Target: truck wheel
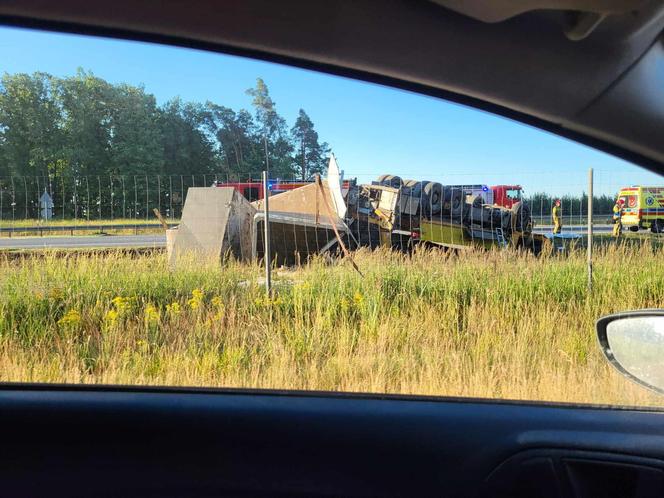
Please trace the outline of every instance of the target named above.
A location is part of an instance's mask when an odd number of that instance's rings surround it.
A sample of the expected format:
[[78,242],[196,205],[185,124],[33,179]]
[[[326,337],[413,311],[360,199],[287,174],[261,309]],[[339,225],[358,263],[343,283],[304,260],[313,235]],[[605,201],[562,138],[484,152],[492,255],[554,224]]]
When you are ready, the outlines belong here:
[[408,180],[407,185],[406,185],[410,190],[410,195],[414,197],[419,198],[421,197],[425,182],[420,181]]
[[382,175],[378,177],[378,182],[380,185],[387,186],[394,188],[401,188],[403,184],[402,180],[399,176],[391,175]]
[[413,187],[415,193],[413,195],[417,198],[419,198],[420,204],[420,211],[423,216],[431,220],[430,202],[429,195],[429,189],[427,189],[427,184],[434,183],[427,180],[418,182],[419,183]]
[[446,214],[456,218],[462,216],[464,207],[464,194],[461,189],[447,186],[443,186],[442,205],[442,211]]
[[423,206],[424,214],[431,216],[437,215],[441,213],[442,205],[442,199],[443,189],[441,184],[436,182],[428,182],[423,189],[424,196],[428,202]]
[[629,229],[632,232],[638,232],[639,228],[638,226],[630,226]]
[[423,206],[427,204],[426,196],[423,190],[427,182],[411,180],[408,180],[406,186],[408,190],[408,193],[411,197],[418,205],[417,212],[423,213]]
[[664,222],[661,220],[656,220],[652,222],[651,227],[651,231],[654,233],[662,233],[664,230]]
[[407,179],[403,181],[402,192],[404,194],[410,195],[414,195],[413,192],[414,187],[416,187],[420,182],[411,179]]
[[522,202],[518,202],[513,205],[511,209],[512,215],[512,226],[515,230],[520,232],[529,233],[532,229],[532,223],[530,209],[528,205]]

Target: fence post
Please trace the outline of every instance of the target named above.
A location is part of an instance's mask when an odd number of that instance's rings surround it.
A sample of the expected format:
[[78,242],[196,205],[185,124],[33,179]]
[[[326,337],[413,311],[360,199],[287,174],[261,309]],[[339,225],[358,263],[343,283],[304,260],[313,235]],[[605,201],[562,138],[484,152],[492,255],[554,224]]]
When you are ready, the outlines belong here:
[[266,292],[268,296],[271,295],[271,262],[270,239],[269,210],[268,200],[269,196],[268,185],[268,170],[262,172],[263,188],[263,200],[264,222],[264,245],[265,279]]
[[593,272],[592,263],[593,233],[593,170],[591,167],[588,172],[588,188],[589,192],[588,196],[587,233],[587,254],[588,276],[588,292],[592,291],[592,270]]

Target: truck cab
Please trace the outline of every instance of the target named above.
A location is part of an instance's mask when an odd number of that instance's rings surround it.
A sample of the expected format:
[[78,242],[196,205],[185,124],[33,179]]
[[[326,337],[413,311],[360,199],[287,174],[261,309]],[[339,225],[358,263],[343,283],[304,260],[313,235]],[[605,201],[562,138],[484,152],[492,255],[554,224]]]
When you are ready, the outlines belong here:
[[497,205],[511,209],[514,204],[518,202],[521,202],[523,189],[520,185],[497,185],[491,186],[491,190],[493,193],[493,203]]

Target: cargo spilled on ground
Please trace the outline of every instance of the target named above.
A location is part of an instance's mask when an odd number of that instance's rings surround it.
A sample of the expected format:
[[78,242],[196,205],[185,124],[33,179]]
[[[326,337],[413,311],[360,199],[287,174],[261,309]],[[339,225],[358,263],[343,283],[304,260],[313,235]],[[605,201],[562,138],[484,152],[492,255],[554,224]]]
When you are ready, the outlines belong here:
[[586,289],[585,256],[581,251],[564,257],[540,258],[508,251],[472,251],[456,255],[439,251],[418,250],[412,257],[384,250],[359,250],[355,258],[365,277],[361,278],[346,261],[326,262],[322,258],[293,270],[275,270],[275,294],[266,298],[259,265],[192,261],[169,269],[165,254],[52,254],[37,258],[0,258],[0,381],[10,381],[276,388],[485,397],[622,404],[662,404],[657,399],[612,371],[597,347],[593,327],[596,317],[619,310],[664,306],[664,249],[648,245],[618,245],[598,248],[595,260],[595,288],[590,296]]

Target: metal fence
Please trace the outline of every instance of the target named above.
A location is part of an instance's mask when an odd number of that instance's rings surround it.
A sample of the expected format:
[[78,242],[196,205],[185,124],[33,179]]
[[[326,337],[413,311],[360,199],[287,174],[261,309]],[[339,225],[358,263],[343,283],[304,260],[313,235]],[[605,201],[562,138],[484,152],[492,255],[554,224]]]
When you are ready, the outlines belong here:
[[177,220],[181,215],[188,189],[192,187],[210,186],[215,182],[237,182],[250,180],[257,176],[249,174],[243,175],[221,173],[217,174],[182,175],[84,176],[71,178],[23,177],[0,177],[0,226],[7,226],[19,221],[44,219],[40,203],[43,194],[47,193],[53,204],[48,217],[51,220],[70,220],[92,222],[121,219],[125,220],[146,221],[156,218],[152,209],[158,209],[168,220]]
[[[0,177],[0,227],[27,226],[33,220],[35,224],[64,223],[71,220],[76,224],[84,223],[94,225],[104,221],[143,223],[155,220],[154,209],[158,209],[168,221],[175,222],[180,219],[189,187],[211,186],[216,182],[233,182],[260,181],[260,172],[250,174],[150,175],[116,176],[87,176],[71,178],[23,177]],[[551,171],[514,172],[502,177],[491,176],[492,183],[523,185],[523,199],[528,205],[535,226],[545,229],[552,226],[551,212],[555,198],[562,200],[563,231],[573,231],[587,222],[587,186],[580,180],[561,185],[560,180],[549,182]],[[593,215],[596,225],[608,225],[611,221],[611,203],[622,185],[613,182],[611,172],[596,172],[594,211]],[[482,184],[482,173],[443,173],[426,179],[446,185]],[[46,191],[53,203],[49,221],[45,219],[39,200]],[[358,183],[370,183],[378,178],[375,172],[359,172],[346,176],[357,178]],[[557,184],[554,192],[547,193],[549,183]],[[285,181],[298,181],[298,176],[280,178]],[[396,174],[400,169],[394,168]]]

